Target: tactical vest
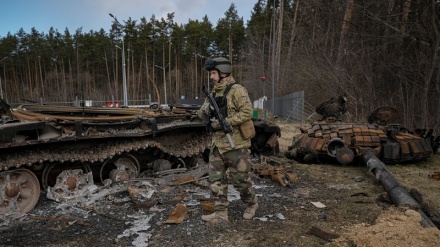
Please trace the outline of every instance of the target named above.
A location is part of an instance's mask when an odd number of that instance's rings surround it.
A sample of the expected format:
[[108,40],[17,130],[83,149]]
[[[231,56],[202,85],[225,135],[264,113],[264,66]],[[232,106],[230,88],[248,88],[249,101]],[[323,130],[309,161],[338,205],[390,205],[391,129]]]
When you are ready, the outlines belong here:
[[237,84],[236,83],[232,83],[228,85],[225,90],[223,96],[220,96],[216,97],[214,92],[213,94],[214,98],[219,108],[220,112],[225,119],[228,115],[227,114],[227,100],[226,96],[229,92],[233,85]]

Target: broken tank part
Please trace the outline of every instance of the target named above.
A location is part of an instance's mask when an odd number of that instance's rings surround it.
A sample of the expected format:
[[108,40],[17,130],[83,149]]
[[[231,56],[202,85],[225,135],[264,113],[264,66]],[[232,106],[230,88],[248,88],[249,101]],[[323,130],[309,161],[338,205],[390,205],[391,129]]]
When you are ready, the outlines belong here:
[[397,110],[391,107],[380,107],[374,110],[368,118],[368,122],[346,122],[342,121],[342,117],[346,110],[346,101],[344,97],[339,97],[323,103],[315,109],[323,117],[306,128],[301,128],[301,133],[294,136],[293,140],[286,153],[286,157],[303,162],[329,161],[344,164],[359,162],[359,158],[365,151],[370,151],[379,157],[382,162],[389,163],[415,162],[425,160],[432,156],[437,150],[440,142],[440,138],[433,135],[433,131],[410,131],[402,126],[397,122],[399,118]]
[[[196,107],[174,107],[169,110],[158,108],[124,108],[82,107],[39,105],[21,105],[13,109],[4,101],[0,100],[1,119],[0,124],[0,214],[30,212],[38,202],[41,188],[52,199],[59,201],[87,195],[96,190],[96,185],[107,185],[136,178],[141,172],[153,176],[176,173],[196,167],[206,166],[211,140],[204,122],[196,117]],[[277,152],[279,132],[279,127],[272,123],[259,119],[253,119],[257,134],[252,140],[252,152],[259,154],[267,152]]]

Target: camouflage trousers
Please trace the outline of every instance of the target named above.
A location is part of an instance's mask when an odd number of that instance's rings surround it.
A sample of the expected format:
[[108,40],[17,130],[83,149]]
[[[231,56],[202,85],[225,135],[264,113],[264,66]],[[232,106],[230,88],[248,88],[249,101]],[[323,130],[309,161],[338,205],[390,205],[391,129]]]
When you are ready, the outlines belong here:
[[218,211],[226,210],[229,204],[227,197],[228,189],[228,185],[230,182],[240,194],[241,199],[245,204],[249,205],[257,202],[250,177],[248,176],[251,169],[250,155],[248,149],[241,149],[229,151],[222,154],[221,155],[216,147],[211,153],[209,158],[210,170],[209,175],[210,187],[214,196],[219,198],[215,202],[215,210]]

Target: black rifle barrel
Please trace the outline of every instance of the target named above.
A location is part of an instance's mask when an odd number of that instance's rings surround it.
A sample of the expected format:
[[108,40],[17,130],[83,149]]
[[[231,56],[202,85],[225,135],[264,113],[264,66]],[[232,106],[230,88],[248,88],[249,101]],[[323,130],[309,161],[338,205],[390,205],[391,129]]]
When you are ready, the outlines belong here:
[[202,89],[203,91],[206,95],[211,105],[213,106],[214,110],[214,114],[217,119],[218,119],[221,126],[223,130],[226,135],[228,141],[231,148],[234,149],[235,147],[235,145],[230,135],[231,132],[232,134],[233,129],[231,125],[229,124],[221,113],[219,108],[215,100],[209,92],[205,85],[204,84]]

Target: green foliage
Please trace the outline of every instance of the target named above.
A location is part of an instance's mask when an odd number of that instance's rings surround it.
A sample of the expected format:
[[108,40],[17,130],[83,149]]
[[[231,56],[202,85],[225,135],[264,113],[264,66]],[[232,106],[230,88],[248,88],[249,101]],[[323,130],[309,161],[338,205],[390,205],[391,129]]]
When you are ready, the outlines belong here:
[[229,8],[225,13],[225,17],[219,20],[215,29],[215,55],[226,57],[232,56],[234,60],[238,60],[243,47],[246,40],[245,37],[245,30],[244,26],[243,19],[239,17],[234,3],[232,3]]

